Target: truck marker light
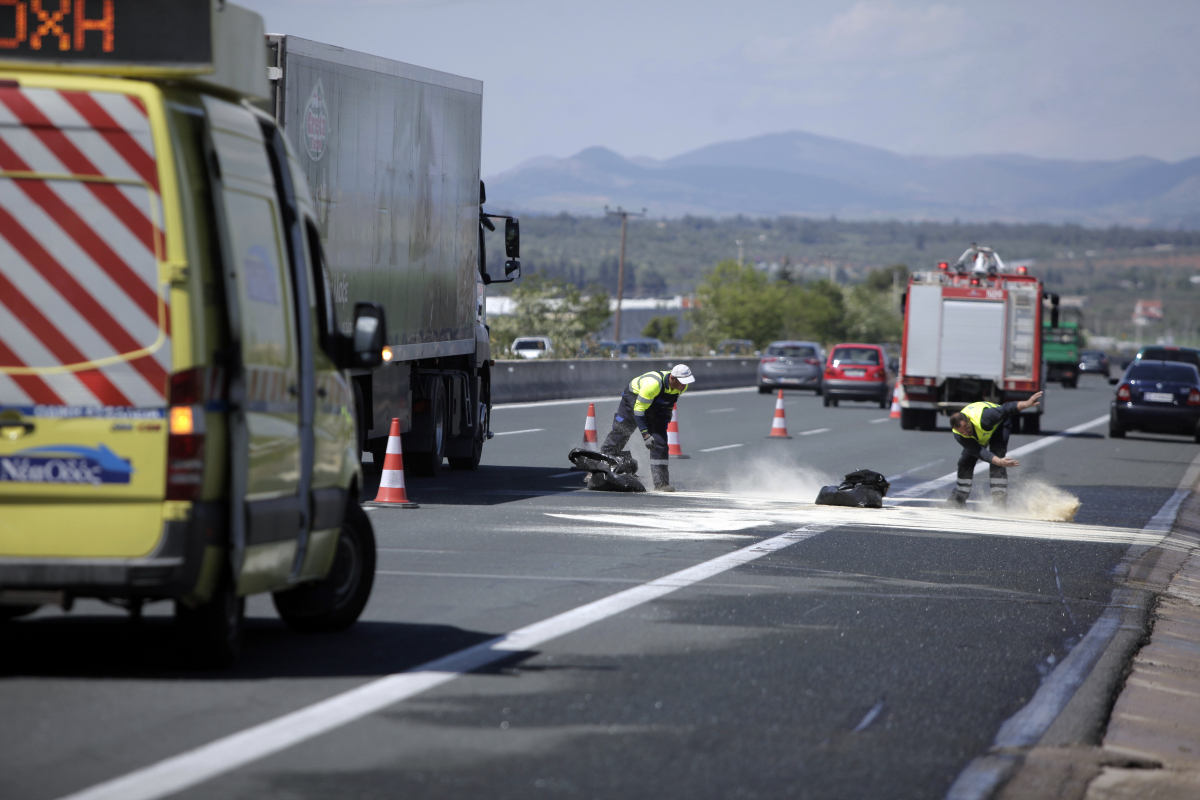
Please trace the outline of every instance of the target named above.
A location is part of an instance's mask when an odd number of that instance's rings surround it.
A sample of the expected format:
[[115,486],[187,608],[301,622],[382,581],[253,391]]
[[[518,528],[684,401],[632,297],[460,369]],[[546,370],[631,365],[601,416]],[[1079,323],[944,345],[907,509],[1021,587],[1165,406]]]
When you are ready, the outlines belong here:
[[382,350],[382,358],[385,362],[390,361],[393,357],[393,350],[389,347],[385,346]]

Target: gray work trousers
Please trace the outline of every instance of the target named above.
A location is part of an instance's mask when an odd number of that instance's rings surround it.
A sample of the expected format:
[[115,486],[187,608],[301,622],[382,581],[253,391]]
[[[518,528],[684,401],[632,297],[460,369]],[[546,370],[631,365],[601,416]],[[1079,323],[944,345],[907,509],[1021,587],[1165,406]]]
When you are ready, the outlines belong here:
[[[972,489],[974,471],[978,458],[972,453],[964,448],[958,462],[956,486],[949,499],[953,503],[964,505]],[[1001,507],[1006,506],[1008,493],[1008,481],[1007,468],[989,464],[989,481],[993,503]],[[1002,458],[1006,456],[1013,422],[1007,418],[993,434],[986,448],[994,455]]]
[[[666,415],[658,414],[651,408],[646,411],[646,419],[651,439],[649,443],[651,474],[654,486],[657,487],[669,484],[667,429],[670,420],[669,410]],[[637,427],[633,406],[636,398],[626,389],[616,412],[611,430],[601,448],[601,452],[610,455],[616,455],[623,451]]]

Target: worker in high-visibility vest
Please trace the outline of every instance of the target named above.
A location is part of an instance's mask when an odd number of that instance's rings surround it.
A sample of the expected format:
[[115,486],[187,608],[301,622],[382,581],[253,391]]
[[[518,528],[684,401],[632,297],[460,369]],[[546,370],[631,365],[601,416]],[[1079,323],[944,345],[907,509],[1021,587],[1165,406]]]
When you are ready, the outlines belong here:
[[675,492],[669,481],[667,430],[675,403],[695,379],[689,367],[680,363],[668,371],[652,371],[634,378],[625,389],[613,421],[612,428],[601,448],[601,452],[610,455],[620,454],[636,427],[641,433],[643,440],[650,451],[651,474],[656,491]]
[[1013,420],[1022,412],[1038,404],[1043,392],[1037,392],[1026,400],[1009,402],[1002,405],[986,402],[973,402],[949,418],[955,440],[964,448],[958,462],[956,486],[947,503],[953,506],[964,506],[971,491],[976,460],[989,463],[989,479],[993,503],[1001,507],[1006,504],[1008,485],[1007,468],[1019,466],[1020,461],[1006,457]]

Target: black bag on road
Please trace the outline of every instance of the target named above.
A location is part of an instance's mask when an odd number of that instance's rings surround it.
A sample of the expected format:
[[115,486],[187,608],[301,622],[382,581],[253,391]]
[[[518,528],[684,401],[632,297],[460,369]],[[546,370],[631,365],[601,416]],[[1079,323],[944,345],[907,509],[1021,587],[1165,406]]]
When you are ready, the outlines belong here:
[[617,456],[613,456],[580,448],[576,448],[570,451],[568,458],[576,467],[589,473],[585,481],[587,488],[597,490],[632,492],[646,492],[645,486],[635,475],[638,464],[629,451],[624,451]]
[[816,504],[866,508],[881,508],[883,498],[891,486],[882,474],[867,469],[861,469],[844,476],[844,480],[839,486],[826,486],[821,489],[816,500]]

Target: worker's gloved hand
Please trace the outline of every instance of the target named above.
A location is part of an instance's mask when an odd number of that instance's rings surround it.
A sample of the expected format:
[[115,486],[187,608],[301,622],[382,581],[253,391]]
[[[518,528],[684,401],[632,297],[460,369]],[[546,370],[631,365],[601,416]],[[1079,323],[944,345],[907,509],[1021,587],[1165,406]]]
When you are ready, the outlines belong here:
[[652,444],[652,438],[651,434],[647,431],[641,431],[643,440],[647,447],[650,447]]

